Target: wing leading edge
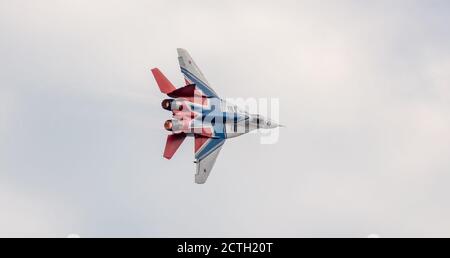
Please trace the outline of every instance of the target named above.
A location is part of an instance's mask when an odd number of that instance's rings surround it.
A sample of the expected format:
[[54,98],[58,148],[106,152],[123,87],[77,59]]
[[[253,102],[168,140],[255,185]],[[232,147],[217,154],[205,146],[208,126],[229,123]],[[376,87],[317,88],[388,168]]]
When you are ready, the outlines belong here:
[[195,183],[200,184],[204,184],[207,180],[214,165],[225,141],[225,139],[220,139],[210,138],[202,145],[200,149],[198,149],[195,155],[197,167],[195,178]]
[[187,84],[195,84],[199,90],[201,90],[205,96],[214,97],[219,98],[218,94],[212,89],[209,83],[203,74],[190,55],[185,49],[177,48],[179,63],[181,70],[185,78]]

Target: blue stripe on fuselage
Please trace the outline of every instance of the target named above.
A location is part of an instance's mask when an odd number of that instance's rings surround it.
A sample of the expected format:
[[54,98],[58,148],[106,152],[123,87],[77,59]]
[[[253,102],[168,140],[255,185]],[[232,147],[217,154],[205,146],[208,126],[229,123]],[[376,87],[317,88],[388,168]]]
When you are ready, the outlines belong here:
[[208,98],[209,104],[208,106],[197,105],[191,104],[190,107],[196,114],[200,115],[193,121],[196,128],[203,127],[207,127],[212,126],[214,133],[213,138],[226,138],[226,131],[225,124],[223,121],[223,113],[221,109],[222,101],[218,98]]

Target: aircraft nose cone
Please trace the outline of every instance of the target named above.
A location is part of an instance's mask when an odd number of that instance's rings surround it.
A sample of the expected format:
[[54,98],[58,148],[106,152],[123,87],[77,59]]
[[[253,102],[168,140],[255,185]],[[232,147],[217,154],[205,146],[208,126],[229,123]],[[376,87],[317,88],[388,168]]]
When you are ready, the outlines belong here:
[[272,126],[272,128],[275,128],[284,127],[284,126],[277,123],[273,123]]
[[277,123],[272,121],[268,121],[267,124],[266,124],[269,129],[274,129],[280,127],[284,127],[282,126],[281,125]]

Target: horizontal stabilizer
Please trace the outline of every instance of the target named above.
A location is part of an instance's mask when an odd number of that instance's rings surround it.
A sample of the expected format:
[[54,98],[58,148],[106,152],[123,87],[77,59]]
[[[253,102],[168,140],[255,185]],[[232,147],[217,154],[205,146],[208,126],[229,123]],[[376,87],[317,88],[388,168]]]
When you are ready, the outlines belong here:
[[173,134],[168,136],[167,139],[167,140],[164,153],[164,158],[168,159],[170,160],[174,155],[177,151],[185,139],[186,138],[186,134],[182,133],[180,134]]
[[176,88],[165,76],[158,68],[155,68],[151,70],[156,81],[162,93],[167,94],[172,92],[176,90]]

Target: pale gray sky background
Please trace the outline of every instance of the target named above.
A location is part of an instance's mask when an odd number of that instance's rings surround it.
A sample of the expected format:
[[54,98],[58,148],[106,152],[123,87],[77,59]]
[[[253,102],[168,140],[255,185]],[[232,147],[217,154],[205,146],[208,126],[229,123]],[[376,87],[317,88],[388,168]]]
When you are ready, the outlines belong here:
[[[63,237],[74,233],[86,237],[363,237],[373,234],[388,237],[450,236],[450,25],[450,2],[442,0],[402,1],[149,1],[52,0],[31,1],[0,0],[0,236]],[[289,127],[282,130],[279,143],[275,145],[260,145],[258,135],[249,135],[227,142],[207,185],[194,185],[193,142],[188,140],[171,163],[162,159],[166,133],[162,126],[169,114],[160,108],[162,98],[150,73],[149,68],[160,67],[172,81],[181,84],[183,80],[178,68],[176,47],[187,48],[221,97],[277,97],[281,104],[281,122]]]

